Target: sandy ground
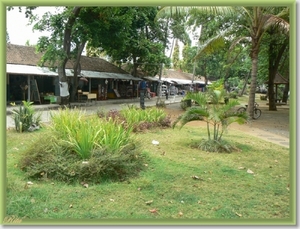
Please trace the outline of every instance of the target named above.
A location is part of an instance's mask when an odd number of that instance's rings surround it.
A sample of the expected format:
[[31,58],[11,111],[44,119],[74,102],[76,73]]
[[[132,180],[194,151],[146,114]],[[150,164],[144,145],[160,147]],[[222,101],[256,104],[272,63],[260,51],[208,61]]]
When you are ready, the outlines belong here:
[[[256,120],[252,120],[246,124],[240,125],[236,123],[231,124],[228,128],[229,131],[238,130],[243,132],[263,139],[289,148],[289,139],[290,135],[289,122],[289,105],[277,106],[277,111],[269,111],[268,106],[264,100],[264,102],[260,101],[262,102],[258,102],[259,106],[259,109],[261,109],[262,113],[261,117]],[[175,104],[171,104],[166,107],[166,112],[170,114],[173,121],[179,115],[184,112],[181,108],[179,103]],[[206,122],[196,121],[186,125],[193,125],[206,126]]]

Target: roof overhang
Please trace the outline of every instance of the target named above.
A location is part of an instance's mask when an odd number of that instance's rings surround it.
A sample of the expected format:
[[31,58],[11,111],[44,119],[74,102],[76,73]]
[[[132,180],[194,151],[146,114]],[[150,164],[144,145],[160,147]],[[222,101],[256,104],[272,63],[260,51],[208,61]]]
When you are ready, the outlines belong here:
[[[37,75],[52,76],[54,77],[58,76],[58,72],[52,71],[47,67],[34,66],[26,65],[10,64],[6,64],[6,72],[10,74],[14,74],[33,75]],[[135,80],[139,81],[143,79],[135,77],[129,74],[112,73],[106,72],[100,72],[83,70],[82,69],[81,74],[79,77],[85,76],[83,77],[90,78],[98,78],[109,79],[130,80]],[[65,72],[66,72],[66,76],[70,77],[74,75],[74,74],[72,69],[66,69]]]
[[34,66],[26,65],[10,64],[6,64],[6,72],[10,74],[14,74],[33,75],[39,75],[54,76],[58,76],[58,74],[56,72],[52,71],[47,67]]
[[159,82],[162,80],[157,79],[159,78],[148,76],[144,76],[146,77],[141,77],[143,78],[150,81],[155,81]]
[[[129,80],[135,80],[139,81],[143,79],[140,78],[134,77],[132,75],[128,74],[113,73],[105,72],[90,71],[86,70],[81,70],[81,74],[77,77],[95,78],[102,79],[112,79]],[[69,76],[73,76],[74,74],[72,69],[66,69],[66,75]]]

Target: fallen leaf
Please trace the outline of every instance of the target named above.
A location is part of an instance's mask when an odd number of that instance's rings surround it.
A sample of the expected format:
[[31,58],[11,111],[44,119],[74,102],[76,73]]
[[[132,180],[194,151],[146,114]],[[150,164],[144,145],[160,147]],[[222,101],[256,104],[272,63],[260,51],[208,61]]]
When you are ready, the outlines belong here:
[[88,188],[88,184],[86,183],[82,185],[86,188]]
[[152,213],[158,213],[158,209],[154,209],[156,208],[148,210]]
[[178,214],[180,217],[184,215],[182,214],[184,213],[180,212]]
[[241,170],[245,169],[245,167],[238,167],[239,170]]
[[201,179],[197,176],[193,175],[192,178],[195,179]]
[[69,208],[73,208],[73,205],[71,204],[70,203]]
[[248,168],[247,173],[252,174],[253,174],[255,173],[251,170],[249,169]]
[[235,214],[240,217],[243,215],[236,212]]
[[150,200],[145,202],[148,206],[149,205],[154,202],[152,201],[154,200]]

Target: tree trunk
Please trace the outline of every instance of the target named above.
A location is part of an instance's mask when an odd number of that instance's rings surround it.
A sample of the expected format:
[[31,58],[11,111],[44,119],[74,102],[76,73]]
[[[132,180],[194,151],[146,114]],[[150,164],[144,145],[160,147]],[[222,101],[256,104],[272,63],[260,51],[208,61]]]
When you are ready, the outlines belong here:
[[276,72],[270,71],[269,70],[269,74],[268,91],[269,106],[269,110],[272,111],[277,111],[277,109],[275,101],[274,84],[274,79],[276,75]]
[[251,58],[252,60],[251,80],[250,91],[249,95],[248,106],[247,110],[251,119],[253,119],[254,113],[254,104],[255,100],[256,84],[257,78],[258,60],[258,48],[255,47],[252,52]]
[[244,85],[241,91],[240,90],[239,96],[242,96],[244,93],[246,89],[248,82],[249,77],[251,73],[251,69],[246,77]]
[[278,40],[278,38],[274,38],[276,34],[276,30],[270,30],[269,33],[272,38],[269,44],[269,78],[268,87],[269,107],[269,111],[277,111],[277,110],[274,93],[274,80],[278,71],[279,66],[281,58],[282,58],[285,50],[288,44],[287,39],[285,40],[283,44],[279,47]]
[[72,13],[73,14],[69,17],[67,22],[65,26],[64,35],[63,48],[65,55],[61,63],[59,64],[58,69],[58,74],[60,87],[61,105],[65,105],[70,102],[69,101],[69,96],[62,96],[62,93],[64,93],[63,88],[61,83],[66,83],[68,89],[68,87],[67,78],[65,72],[65,66],[70,57],[71,42],[72,36],[71,38],[72,32],[72,28],[78,15],[79,14],[82,7],[74,7]]
[[86,42],[87,41],[82,41],[79,45],[77,50],[77,54],[76,59],[74,63],[73,70],[74,70],[74,74],[72,82],[72,87],[70,100],[72,101],[76,100],[74,99],[77,92],[78,84],[78,77],[81,73],[81,67],[80,63],[81,55],[85,46]]
[[287,103],[288,97],[289,88],[289,84],[286,84],[284,90],[282,101],[282,102]]

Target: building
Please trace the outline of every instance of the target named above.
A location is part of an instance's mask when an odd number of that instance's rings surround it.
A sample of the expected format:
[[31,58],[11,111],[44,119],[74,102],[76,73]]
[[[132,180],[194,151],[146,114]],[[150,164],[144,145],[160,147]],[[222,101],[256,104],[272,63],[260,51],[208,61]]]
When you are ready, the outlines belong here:
[[[42,57],[42,53],[36,53],[35,48],[36,47],[7,44],[6,49],[6,70],[7,76],[6,80],[7,84],[7,103],[14,102],[19,102],[23,100],[31,101],[39,103],[49,103],[44,99],[50,96],[54,96],[59,98],[60,94],[58,77],[58,73],[54,69],[50,69],[48,64],[46,63],[44,67],[38,66]],[[120,98],[127,98],[137,96],[136,90],[138,83],[141,79],[133,76],[127,72],[103,59],[95,57],[82,56],[80,61],[81,73],[78,77],[78,84],[81,90],[84,92],[96,94],[96,100]],[[71,85],[72,85],[73,73],[73,66],[72,61],[68,61],[66,65],[66,74]]]
[[[180,94],[184,91],[184,92],[192,90],[203,91],[206,85],[207,84],[211,84],[211,80],[210,82],[208,79],[206,83],[204,77],[194,76],[190,73],[183,72],[178,70],[170,69],[163,69],[161,78],[157,75],[154,77],[144,77],[154,81],[160,79],[164,85],[171,89],[170,93],[172,94],[176,94],[176,92]],[[175,90],[175,92],[172,91]]]

